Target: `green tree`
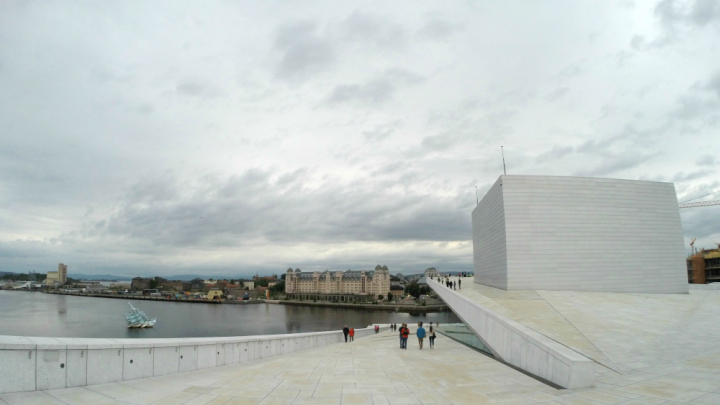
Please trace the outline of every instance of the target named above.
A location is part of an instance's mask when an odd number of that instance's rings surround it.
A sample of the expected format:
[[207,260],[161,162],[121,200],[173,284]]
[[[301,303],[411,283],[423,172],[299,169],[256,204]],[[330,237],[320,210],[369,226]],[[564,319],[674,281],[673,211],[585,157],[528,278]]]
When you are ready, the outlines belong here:
[[283,281],[276,283],[274,286],[270,287],[271,294],[272,293],[283,293],[285,290],[285,282]]
[[394,300],[393,299],[393,294],[390,292],[388,292],[387,296],[387,300],[390,301]]
[[420,287],[416,281],[413,281],[406,286],[405,291],[408,294],[414,297],[415,298],[419,298],[420,294],[421,294],[420,289]]

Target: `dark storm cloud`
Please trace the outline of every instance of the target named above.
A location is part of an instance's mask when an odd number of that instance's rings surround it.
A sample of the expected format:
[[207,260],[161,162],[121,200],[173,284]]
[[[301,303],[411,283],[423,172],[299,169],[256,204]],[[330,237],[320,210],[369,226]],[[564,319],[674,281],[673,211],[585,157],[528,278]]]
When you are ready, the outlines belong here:
[[284,80],[295,81],[301,81],[321,73],[333,65],[336,59],[336,53],[330,40],[319,33],[318,23],[310,21],[288,22],[278,28],[275,35],[274,46],[275,50],[280,53],[280,60],[275,69],[276,76]]

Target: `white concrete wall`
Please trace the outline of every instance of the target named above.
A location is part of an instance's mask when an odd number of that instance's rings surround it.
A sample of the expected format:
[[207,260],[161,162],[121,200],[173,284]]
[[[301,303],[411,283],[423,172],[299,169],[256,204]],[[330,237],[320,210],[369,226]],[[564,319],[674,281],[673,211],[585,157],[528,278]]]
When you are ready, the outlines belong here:
[[[487,221],[473,222],[473,232],[491,241],[474,243],[474,247],[504,239],[506,243],[507,290],[561,290],[639,293],[688,293],[688,288],[681,222],[673,183],[590,178],[542,176],[502,176],[491,191],[501,190],[504,222],[504,235],[498,226],[487,232],[475,228],[487,227]],[[502,271],[502,263],[482,252],[476,262],[476,282],[502,288],[479,275]],[[498,211],[496,198],[488,201],[493,211]],[[481,212],[484,202],[475,211]]]
[[505,220],[501,179],[498,179],[472,212],[473,244],[473,250],[475,282],[507,290],[507,255],[505,239]]
[[[41,390],[91,385],[145,378],[239,363],[313,348],[344,341],[342,331],[238,337],[163,339],[91,339],[0,336],[0,393]],[[374,327],[355,329],[355,337],[360,338],[374,334]],[[381,330],[388,330],[384,324]]]
[[595,363],[574,351],[525,326],[474,302],[432,280],[427,280],[429,286],[449,305],[452,310],[486,345],[496,358],[543,379],[568,389],[584,388],[593,386],[595,374],[594,369]]

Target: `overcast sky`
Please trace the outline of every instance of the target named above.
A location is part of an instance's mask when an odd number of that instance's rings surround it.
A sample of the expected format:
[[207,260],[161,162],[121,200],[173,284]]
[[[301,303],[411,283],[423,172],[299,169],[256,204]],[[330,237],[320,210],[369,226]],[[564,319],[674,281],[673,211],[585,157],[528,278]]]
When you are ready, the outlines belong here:
[[[134,275],[206,274],[210,276],[282,272],[290,266],[304,270],[367,269],[384,263],[394,272],[414,273],[432,265],[444,270],[473,270],[470,215],[475,203],[475,184],[482,195],[503,171],[499,145],[504,145],[508,174],[575,175],[674,182],[679,202],[720,189],[720,0],[662,1],[467,1],[459,2],[185,1],[45,2],[0,0],[0,271],[49,271],[66,262],[70,273]],[[685,239],[709,248],[720,241],[720,206],[682,210]]]

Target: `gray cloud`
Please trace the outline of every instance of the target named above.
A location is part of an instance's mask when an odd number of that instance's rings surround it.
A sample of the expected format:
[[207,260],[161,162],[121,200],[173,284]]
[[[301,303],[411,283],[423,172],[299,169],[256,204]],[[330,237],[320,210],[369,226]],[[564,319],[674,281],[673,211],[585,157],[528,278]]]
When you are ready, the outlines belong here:
[[615,154],[604,157],[601,163],[589,168],[577,170],[574,175],[592,177],[600,177],[612,175],[617,175],[618,172],[634,168],[659,156],[657,153],[647,154],[622,153],[620,154]]
[[131,237],[146,240],[156,245],[184,246],[210,244],[242,245],[242,240],[262,240],[277,243],[295,243],[299,241],[324,242],[430,240],[464,240],[468,234],[467,212],[457,210],[452,199],[439,199],[416,193],[375,193],[368,182],[356,182],[347,186],[331,182],[310,190],[303,187],[307,174],[302,170],[279,176],[276,182],[270,181],[274,174],[260,169],[252,169],[241,175],[224,178],[215,176],[205,177],[189,184],[165,178],[144,182],[133,187],[118,204],[118,208],[102,224],[96,223],[83,230],[87,235],[105,235],[118,238]]
[[277,77],[286,80],[304,80],[320,73],[332,66],[336,59],[336,53],[330,40],[319,34],[317,24],[310,21],[299,21],[301,22],[286,23],[278,28],[275,36],[274,45],[275,50],[281,53],[281,57],[275,71]]
[[707,82],[703,87],[706,90],[713,92],[720,98],[720,72],[716,72]]
[[679,172],[674,175],[670,180],[672,182],[685,182],[693,180],[702,178],[712,174],[706,170],[699,170],[687,173],[683,172]]
[[342,25],[343,37],[344,42],[370,45],[376,48],[383,48],[400,49],[406,47],[407,37],[406,30],[401,26],[382,16],[355,11],[348,17],[344,21]]
[[440,19],[433,19],[428,21],[417,31],[416,35],[422,39],[446,42],[455,34],[463,29],[463,25],[451,22],[451,21]]
[[696,164],[699,166],[713,166],[717,164],[718,162],[717,158],[714,156],[709,154],[705,154],[696,160]]
[[553,148],[539,155],[535,159],[537,163],[544,163],[550,161],[557,160],[573,152],[574,148],[571,146],[562,146],[554,145]]
[[199,82],[196,80],[188,79],[178,82],[176,89],[177,93],[182,96],[186,96],[206,98],[215,97],[219,95],[219,91],[213,86],[209,84]]
[[566,94],[567,94],[570,89],[569,87],[561,87],[554,90],[545,96],[545,99],[550,102],[553,102],[561,98]]
[[[678,196],[694,197],[710,186],[718,162],[713,153],[720,116],[720,81],[715,50],[720,48],[716,2],[691,0],[640,3],[630,9],[609,1],[579,8],[564,0],[549,14],[542,4],[528,3],[526,14],[505,3],[389,3],[380,9],[357,3],[291,4],[219,2],[195,9],[180,1],[159,5],[132,0],[91,6],[79,2],[71,10],[59,3],[0,2],[0,271],[48,270],[65,261],[75,272],[137,274],[260,272],[288,268],[362,268],[379,262],[409,273],[433,265],[472,269],[469,214],[475,203],[474,184],[485,190],[502,172],[499,145],[505,145],[509,174],[579,174],[676,181]],[[685,235],[720,237],[708,225],[718,221],[714,207],[697,213],[683,213]]]
[[327,97],[324,103],[327,106],[334,106],[349,103],[353,103],[363,105],[379,105],[391,100],[397,91],[401,88],[416,84],[422,82],[422,77],[407,71],[402,70],[392,69],[362,84],[348,84],[336,86]]
[[647,47],[654,47],[663,46],[676,41],[681,29],[690,28],[701,28],[714,23],[720,23],[720,0],[695,0],[682,2],[677,0],[662,0],[655,6],[654,13],[659,20],[665,30],[665,34],[657,39],[647,44]]
[[704,26],[714,22],[720,22],[720,1],[716,0],[695,0],[686,18],[698,26]]
[[362,135],[367,141],[374,142],[380,142],[390,137],[395,131],[403,123],[399,120],[395,120],[394,122],[388,124],[375,126],[375,128],[371,130],[362,131]]

